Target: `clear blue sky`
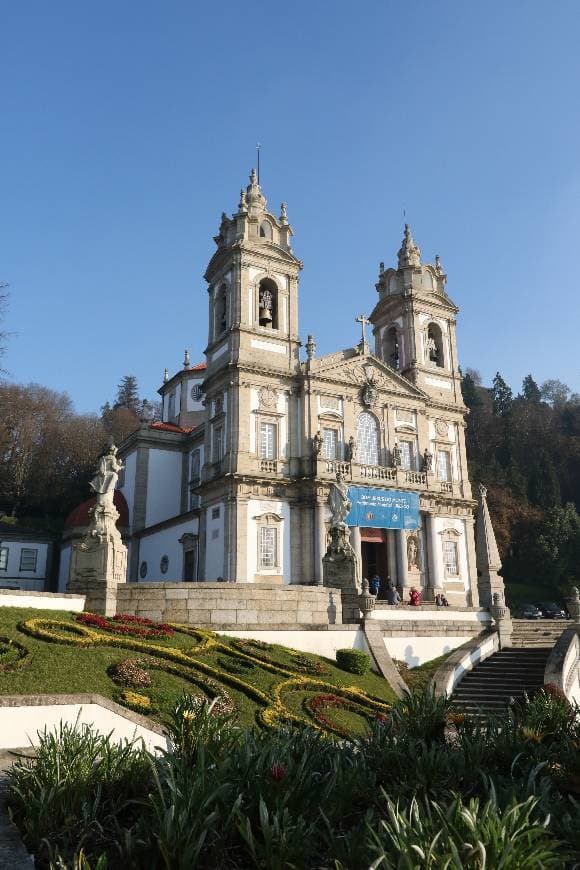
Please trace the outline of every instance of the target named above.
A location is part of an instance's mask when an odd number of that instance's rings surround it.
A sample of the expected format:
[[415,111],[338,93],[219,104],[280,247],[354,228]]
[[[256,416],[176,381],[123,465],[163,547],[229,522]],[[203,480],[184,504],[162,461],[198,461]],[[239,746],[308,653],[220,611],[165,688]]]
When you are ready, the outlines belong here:
[[295,233],[294,248],[305,264],[301,284],[300,334],[314,333],[321,353],[355,344],[359,334],[354,315],[373,309],[379,260],[393,265],[401,239],[404,209],[426,260],[439,253],[449,275],[448,292],[460,307],[459,352],[462,365],[479,368],[488,383],[498,368],[516,390],[528,371],[539,381],[556,376],[580,392],[578,251],[580,217],[580,5],[574,0],[371,2],[170,2],[7,2],[1,2],[0,279],[11,283],[11,304],[6,327],[14,332],[4,363],[14,381],[35,381],[70,393],[79,411],[98,410],[124,374],[136,374],[143,395],[154,396],[164,368],[179,369],[186,346],[200,360],[207,336],[207,296],[203,276],[222,211],[233,212],[254,159],[256,141],[262,142],[262,186],[274,211],[284,198]]

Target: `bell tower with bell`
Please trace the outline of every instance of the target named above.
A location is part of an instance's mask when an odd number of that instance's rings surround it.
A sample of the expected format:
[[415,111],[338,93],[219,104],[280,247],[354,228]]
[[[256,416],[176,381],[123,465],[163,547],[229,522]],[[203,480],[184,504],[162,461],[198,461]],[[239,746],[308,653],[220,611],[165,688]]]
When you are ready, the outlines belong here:
[[206,270],[205,278],[208,283],[209,305],[208,345],[206,351],[208,375],[224,366],[251,360],[282,372],[295,372],[299,361],[298,312],[298,277],[302,264],[293,254],[291,246],[292,230],[288,222],[286,204],[282,202],[278,218],[268,210],[256,171],[252,169],[249,185],[241,190],[237,211],[230,217],[223,213],[218,233],[214,238],[217,248]]
[[438,255],[433,264],[422,263],[420,250],[407,223],[398,257],[397,268],[384,269],[384,263],[380,264],[377,288],[379,299],[370,317],[375,341],[375,354],[425,392],[434,400],[463,407],[456,340],[456,317],[459,310],[446,293],[447,277]]

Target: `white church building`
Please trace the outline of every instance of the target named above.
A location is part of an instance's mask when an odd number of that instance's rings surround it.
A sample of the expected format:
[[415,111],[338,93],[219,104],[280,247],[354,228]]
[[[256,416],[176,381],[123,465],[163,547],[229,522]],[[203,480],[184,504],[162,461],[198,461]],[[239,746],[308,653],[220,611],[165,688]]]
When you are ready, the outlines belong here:
[[[465,450],[465,416],[456,340],[457,305],[447,295],[447,279],[439,258],[425,264],[408,226],[393,268],[381,266],[375,287],[367,292],[368,318],[363,317],[360,344],[319,357],[312,335],[302,344],[299,332],[299,275],[303,264],[294,253],[285,203],[277,216],[269,210],[254,171],[232,217],[222,214],[215,251],[206,270],[208,338],[204,361],[192,364],[187,351],[181,368],[161,383],[162,422],[144,423],[118,449],[125,467],[120,477],[116,501],[129,551],[128,582],[223,580],[248,583],[312,584],[322,582],[322,560],[328,544],[328,491],[338,471],[347,479],[354,508],[350,540],[361,561],[363,576],[379,573],[384,589],[389,578],[406,593],[412,587],[420,588],[426,601],[443,591],[452,605],[479,605],[472,497]],[[80,515],[65,535],[59,587],[64,590],[68,577],[67,550],[87,519]],[[412,519],[402,525],[397,505],[411,505]],[[369,503],[392,506],[386,511],[364,510]]]

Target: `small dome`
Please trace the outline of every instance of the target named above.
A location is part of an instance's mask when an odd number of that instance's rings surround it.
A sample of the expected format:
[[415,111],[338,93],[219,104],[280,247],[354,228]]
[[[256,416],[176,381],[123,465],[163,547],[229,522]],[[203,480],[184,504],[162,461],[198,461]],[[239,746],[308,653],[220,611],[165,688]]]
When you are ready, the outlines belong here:
[[[96,496],[83,502],[73,509],[66,519],[64,526],[65,529],[69,529],[81,527],[85,527],[89,525],[89,510],[96,505]],[[127,503],[123,493],[119,490],[114,490],[113,502],[119,513],[119,518],[116,524],[119,529],[129,529],[129,511]]]

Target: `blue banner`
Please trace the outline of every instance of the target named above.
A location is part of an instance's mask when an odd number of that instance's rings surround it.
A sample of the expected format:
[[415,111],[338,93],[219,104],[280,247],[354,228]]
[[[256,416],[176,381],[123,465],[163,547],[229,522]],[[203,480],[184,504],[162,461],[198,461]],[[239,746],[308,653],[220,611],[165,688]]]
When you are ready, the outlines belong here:
[[352,504],[351,509],[345,521],[348,526],[357,526],[374,528],[397,529],[416,529],[419,524],[419,493],[363,487],[351,486],[347,491]]

